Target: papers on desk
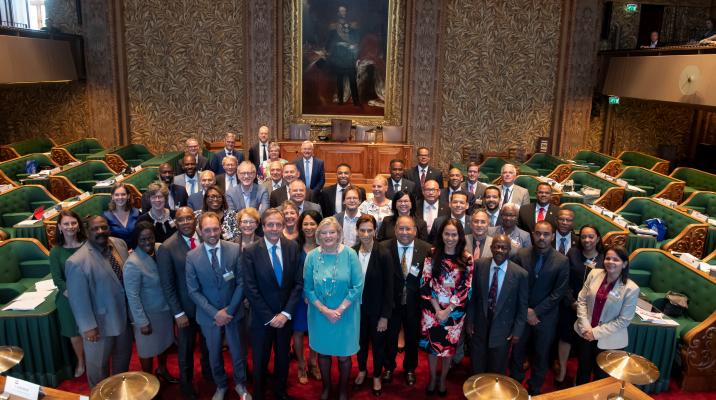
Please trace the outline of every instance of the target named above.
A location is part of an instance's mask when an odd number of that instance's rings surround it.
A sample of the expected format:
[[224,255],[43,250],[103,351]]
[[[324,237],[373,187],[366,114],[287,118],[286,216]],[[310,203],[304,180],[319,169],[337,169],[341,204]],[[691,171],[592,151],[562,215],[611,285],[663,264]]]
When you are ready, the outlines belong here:
[[643,193],[645,193],[647,192],[643,189],[633,185],[628,184],[624,187],[626,187],[626,190]]
[[48,280],[39,281],[35,283],[35,287],[38,292],[47,291],[51,291],[55,289],[56,289],[56,287],[52,279],[46,279]]
[[15,226],[22,227],[27,227],[36,225],[39,221],[41,224],[41,220],[29,219],[25,219],[15,224]]
[[679,326],[678,322],[671,319],[664,318],[664,314],[657,312],[653,312],[647,311],[638,306],[636,308],[636,314],[645,322],[647,322],[661,325],[674,326]]
[[104,180],[102,181],[98,181],[95,186],[98,187],[109,187],[115,184],[115,182],[117,182],[116,178],[112,178],[110,179]]
[[628,228],[629,230],[638,235],[650,236],[657,237],[659,233],[652,229],[642,227],[634,225],[629,225]]
[[2,309],[6,311],[9,310],[28,311],[33,310],[45,301],[47,297],[53,293],[53,290],[42,290],[44,291],[25,292],[11,301],[8,305]]

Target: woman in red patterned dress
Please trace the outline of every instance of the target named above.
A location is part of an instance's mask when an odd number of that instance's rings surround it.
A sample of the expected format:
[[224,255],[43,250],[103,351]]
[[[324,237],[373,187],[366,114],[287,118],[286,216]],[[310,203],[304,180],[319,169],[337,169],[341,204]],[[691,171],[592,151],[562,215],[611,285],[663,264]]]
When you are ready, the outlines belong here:
[[440,358],[442,366],[438,391],[441,396],[447,396],[446,380],[452,358],[460,339],[466,314],[466,308],[472,292],[471,286],[473,270],[473,261],[470,254],[465,251],[466,242],[463,227],[457,219],[449,218],[440,226],[432,255],[425,260],[420,289],[422,314],[421,335],[420,346],[428,352],[430,379],[425,392],[429,395],[434,395],[437,382],[437,363]]

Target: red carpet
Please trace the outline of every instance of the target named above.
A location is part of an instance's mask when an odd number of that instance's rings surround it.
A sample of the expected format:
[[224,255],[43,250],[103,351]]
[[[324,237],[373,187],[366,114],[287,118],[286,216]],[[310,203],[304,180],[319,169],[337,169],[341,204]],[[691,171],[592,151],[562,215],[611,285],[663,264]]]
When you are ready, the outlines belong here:
[[[403,357],[399,354],[398,367],[398,373],[391,384],[383,384],[383,393],[379,400],[420,399],[427,398],[424,391],[428,378],[426,353],[420,352],[419,368],[416,372],[418,377],[418,383],[414,388],[407,387],[404,383],[404,375],[400,367]],[[314,400],[319,398],[322,387],[319,381],[311,379],[307,385],[300,385],[297,379],[296,362],[292,361],[289,373],[289,394],[298,399]],[[448,380],[448,399],[463,399],[462,392],[462,384],[469,376],[468,359],[464,359],[462,364],[451,371]],[[673,378],[668,392],[652,396],[658,400],[675,400],[679,399],[700,400],[716,400],[716,392],[681,392]],[[199,360],[198,354],[195,358],[195,383],[202,399],[210,399],[214,392],[215,387],[201,379]],[[89,390],[85,376],[76,379],[64,381],[58,389],[88,395]],[[157,398],[164,399],[181,400],[181,394],[177,385],[164,385]],[[370,390],[371,381],[370,374],[362,389],[351,393],[351,399],[362,400],[375,399]],[[172,352],[169,357],[169,369],[172,374],[178,377],[178,369],[176,361],[176,352]],[[548,372],[546,382],[543,388],[544,392],[552,391],[552,373]],[[130,370],[141,370],[138,359],[135,352],[130,365]],[[576,360],[572,359],[569,363],[568,374],[573,377],[576,372]],[[337,366],[334,360],[333,376],[335,397],[337,397]],[[226,372],[231,376],[229,356],[226,352],[225,357]],[[237,394],[230,389],[226,399],[238,399]],[[357,372],[357,364],[354,359],[351,384]],[[372,364],[369,359],[368,368],[370,373]],[[268,398],[272,399],[272,394],[269,389]],[[441,397],[431,397],[437,400]]]

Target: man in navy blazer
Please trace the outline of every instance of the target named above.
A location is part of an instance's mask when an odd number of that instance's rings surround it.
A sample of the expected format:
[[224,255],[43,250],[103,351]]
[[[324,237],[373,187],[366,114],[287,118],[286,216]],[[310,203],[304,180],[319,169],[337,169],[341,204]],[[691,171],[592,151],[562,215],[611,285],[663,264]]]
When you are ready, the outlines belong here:
[[238,151],[235,151],[235,145],[236,135],[231,132],[226,133],[224,141],[225,143],[224,147],[213,155],[210,161],[210,169],[218,175],[224,173],[225,171],[223,167],[223,160],[227,155],[231,155],[237,158],[239,163],[244,160],[244,156],[242,152]]
[[239,165],[237,174],[239,178],[240,184],[228,190],[226,194],[227,202],[231,210],[240,210],[249,207],[256,208],[261,215],[269,206],[269,194],[265,187],[254,182],[256,175],[256,171],[254,165],[248,161],[244,161]]
[[189,296],[186,284],[186,256],[189,251],[200,246],[201,242],[196,232],[196,220],[193,210],[188,207],[181,207],[176,210],[175,220],[178,231],[165,240],[157,251],[157,258],[158,272],[163,292],[172,313],[177,326],[178,348],[178,361],[180,377],[180,389],[185,399],[196,399],[197,395],[192,384],[193,378],[194,356],[195,343],[198,335],[200,346],[200,359],[203,378],[212,382],[211,368],[209,363],[208,352],[204,338],[200,333],[200,329],[196,322],[196,306]]
[[132,346],[132,330],[128,322],[126,299],[123,283],[123,265],[128,256],[128,250],[124,241],[111,237],[108,223],[104,217],[95,215],[88,219],[88,240],[66,261],[67,289],[70,304],[83,340],[88,384],[92,388],[105,378],[128,370]]
[[[167,208],[174,212],[177,208],[188,205],[188,196],[184,186],[174,183],[174,172],[172,166],[168,163],[162,163],[158,168],[157,177],[160,181],[167,185],[169,192],[166,204],[166,208]],[[150,197],[148,192],[145,192],[142,196],[142,211],[144,212],[148,211],[151,207]]]
[[228,343],[232,361],[235,390],[241,399],[250,398],[246,389],[245,357],[243,353],[239,332],[240,321],[243,317],[241,303],[243,299],[243,271],[240,245],[221,239],[222,230],[219,216],[212,212],[205,212],[200,216],[198,226],[204,243],[188,253],[186,260],[186,282],[189,295],[196,305],[196,319],[206,340],[214,382],[217,388],[212,400],[223,400],[228,388],[228,379],[225,371],[222,350],[222,332]]
[[529,275],[527,325],[523,335],[518,343],[513,346],[510,363],[510,371],[512,378],[521,383],[525,376],[523,364],[530,339],[534,340],[534,345],[529,348],[534,350],[534,356],[531,364],[532,372],[528,384],[528,390],[532,396],[540,393],[548,366],[549,352],[556,333],[559,305],[568,285],[569,271],[569,260],[550,245],[554,236],[554,228],[548,221],[541,221],[536,224],[532,235],[533,247],[520,249],[511,259],[527,271]]
[[283,238],[284,218],[282,213],[276,209],[267,209],[262,218],[264,237],[250,246],[243,252],[244,262],[245,291],[251,307],[251,339],[253,359],[254,395],[256,399],[264,399],[265,378],[272,347],[275,351],[274,355],[275,397],[279,399],[289,399],[286,390],[288,375],[290,352],[290,340],[292,335],[291,320],[297,303],[303,300],[303,266],[299,261],[300,250],[296,242]]
[[422,188],[425,182],[429,180],[433,180],[437,181],[440,188],[443,188],[443,177],[441,171],[428,165],[431,159],[430,154],[430,150],[426,147],[419,147],[416,154],[418,162],[416,166],[410,169],[406,173],[406,178],[414,182]]
[[258,136],[259,142],[253,145],[249,150],[249,160],[253,163],[257,171],[263,161],[269,160],[268,149],[270,133],[268,126],[261,126],[258,132]]
[[[313,156],[314,150],[313,142],[308,141],[304,141],[301,147],[302,157],[294,161],[294,163],[298,168],[300,180],[303,180],[307,188],[311,191],[314,198],[317,198],[325,183],[325,176],[324,161]],[[309,168],[310,174],[306,175],[306,168]]]
[[536,188],[536,201],[519,208],[519,216],[518,227],[527,232],[532,232],[536,223],[541,220],[546,220],[556,227],[557,225],[557,215],[559,207],[551,203],[552,192],[552,188],[547,182],[540,182]]

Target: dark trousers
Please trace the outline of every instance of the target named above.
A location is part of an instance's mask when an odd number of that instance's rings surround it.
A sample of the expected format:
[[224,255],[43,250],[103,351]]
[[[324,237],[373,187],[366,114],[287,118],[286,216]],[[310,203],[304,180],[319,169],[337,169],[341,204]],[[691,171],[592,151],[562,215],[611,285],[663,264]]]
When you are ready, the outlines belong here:
[[500,346],[489,348],[487,338],[478,338],[478,335],[473,335],[470,343],[472,374],[492,373],[505,375],[507,371],[510,344],[507,340]]
[[607,374],[605,373],[597,366],[596,361],[597,355],[604,350],[598,348],[596,340],[590,342],[580,337],[576,341],[578,363],[578,367],[576,377],[576,384],[579,385],[590,382],[593,374],[595,375],[595,379],[607,378]]
[[293,331],[291,323],[287,322],[282,329],[278,329],[267,326],[252,326],[251,333],[251,341],[253,360],[254,398],[258,400],[262,400],[265,395],[265,381],[272,348],[274,352],[274,376],[275,378],[274,387],[277,397],[285,396],[288,376],[290,351],[290,341]]
[[407,372],[414,372],[417,366],[418,358],[418,347],[420,331],[420,322],[421,318],[420,309],[416,302],[409,302],[408,305],[399,305],[394,308],[388,326],[388,335],[385,354],[386,354],[385,369],[393,371],[396,367],[396,359],[398,347],[398,338],[402,326],[404,331],[405,347],[405,357],[403,363],[403,369]]
[[381,377],[383,366],[385,362],[385,346],[387,331],[381,332],[377,332],[377,325],[380,317],[369,315],[362,306],[360,320],[360,339],[359,337],[360,348],[357,354],[357,359],[359,371],[367,371],[368,346],[372,344],[373,364],[373,377]]
[[194,353],[197,335],[199,337],[200,355],[200,361],[203,377],[211,381],[212,380],[211,370],[206,343],[203,335],[201,335],[199,326],[193,318],[189,318],[189,324],[187,327],[178,329],[178,354],[177,356],[179,368],[181,389],[183,392],[188,393],[193,391],[192,385],[194,364]]
[[529,348],[533,349],[533,356],[531,364],[532,373],[528,382],[528,386],[530,393],[539,394],[542,387],[548,366],[549,351],[556,332],[556,319],[543,321],[535,326],[527,324],[525,327],[524,333],[517,344],[512,348],[512,352],[510,360],[510,371],[511,377],[519,382],[523,381],[525,377],[525,371],[523,367],[527,349],[531,340],[533,344]]
[[344,78],[348,78],[351,94],[352,100],[354,105],[360,105],[356,76],[356,72],[355,68],[338,68],[335,70],[336,74],[338,95],[339,104],[343,104],[344,86]]

